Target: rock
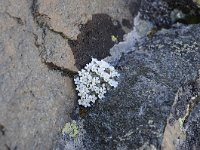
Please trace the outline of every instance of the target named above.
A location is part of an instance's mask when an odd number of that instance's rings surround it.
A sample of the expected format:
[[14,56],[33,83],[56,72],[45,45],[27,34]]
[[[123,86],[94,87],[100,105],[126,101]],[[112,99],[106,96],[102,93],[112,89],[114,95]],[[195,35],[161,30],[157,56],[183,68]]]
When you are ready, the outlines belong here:
[[69,45],[68,44],[68,40],[63,39],[63,37],[62,36],[51,31],[46,29],[45,32],[44,42],[44,46],[42,50],[42,58],[43,58],[45,62],[49,63],[51,62],[57,66],[64,68],[66,68],[72,71],[78,71],[77,67],[75,65],[75,61],[73,53]]
[[191,13],[193,10],[193,13],[199,13],[199,10],[196,4],[195,3],[195,2],[199,3],[195,0],[179,0],[175,1],[171,0],[164,0],[170,7],[174,9],[175,8],[176,8],[182,11],[187,14]]
[[199,133],[200,129],[200,104],[198,103],[196,107],[192,110],[191,114],[188,119],[187,123],[185,124],[187,131],[186,130],[186,135],[187,135],[185,140],[182,145],[179,145],[179,149],[186,150],[191,148],[194,149],[200,149],[200,131]]
[[[79,34],[80,34],[79,26],[86,23],[87,22],[92,19],[92,15],[95,14],[106,14],[112,17],[113,21],[118,20],[121,24],[123,20],[127,20],[125,21],[132,25],[132,15],[130,11],[128,6],[130,0],[123,1],[117,0],[106,1],[102,1],[94,0],[96,1],[80,0],[82,1],[76,0],[69,0],[65,1],[53,0],[49,1],[43,0],[37,0],[37,4],[36,6],[38,14],[40,14],[49,18],[49,27],[54,31],[63,33],[65,36],[72,40],[76,40],[78,35]],[[126,23],[123,27],[127,32],[131,30],[129,29],[128,29]]]
[[163,137],[162,148],[165,149],[179,149],[183,150],[193,148],[199,149],[199,144],[198,144],[200,141],[198,137],[194,133],[194,132],[198,134],[198,117],[200,117],[197,110],[196,112],[196,110],[199,106],[198,105],[199,99],[198,95],[200,95],[199,91],[200,91],[199,77],[195,82],[190,82],[187,84],[181,86],[178,91],[175,98],[174,103],[171,109],[171,113],[168,118],[167,123]]
[[[115,25],[119,28],[120,34],[113,35],[120,41],[124,33],[131,30],[133,23],[132,17],[137,13],[137,9],[133,5],[129,7],[130,3],[138,4],[139,1],[131,0],[122,1],[118,0],[110,1],[71,1],[58,1],[35,0],[31,1],[8,0],[6,1],[1,1],[0,10],[0,76],[0,142],[0,146],[2,150],[7,149],[53,149],[54,145],[57,141],[60,130],[66,122],[70,121],[70,114],[74,106],[74,102],[76,98],[72,79],[78,70],[75,64],[74,52],[69,45],[69,40],[77,40],[78,35],[84,35],[86,32],[81,33],[81,27],[86,26],[92,21],[92,16],[99,14],[107,17],[102,21],[109,20],[109,24],[105,24],[105,28]],[[109,35],[107,44],[113,39],[109,31]],[[106,50],[108,51],[116,42],[112,42]],[[102,23],[97,20],[96,23]],[[103,46],[105,43],[101,41]],[[107,32],[106,29],[103,33]]]
[[179,0],[175,1],[171,0],[142,0],[141,3],[139,11],[141,14],[141,19],[152,22],[155,27],[159,29],[164,27],[165,28],[170,28],[174,23],[179,22],[186,24],[196,24],[200,22],[200,16],[199,18],[200,12],[200,10],[198,6],[191,0]]
[[[72,71],[77,71],[76,67],[80,69],[91,60],[91,56],[100,59],[104,58],[109,55],[109,49],[114,46],[115,43],[119,42],[123,39],[123,35],[132,29],[133,23],[133,16],[137,14],[139,7],[140,0],[112,1],[106,2],[108,1],[79,1],[75,0],[61,1],[55,1],[35,0],[32,7],[35,20],[42,29],[46,28],[50,31],[58,36],[58,34],[68,42],[68,45],[65,41],[66,48],[62,47],[62,49],[67,49],[67,54],[72,56],[72,52],[70,52],[70,47],[73,52],[75,59],[76,68],[74,65],[74,61],[72,57],[71,64],[66,65],[66,61],[64,62],[62,61],[68,59],[65,54],[58,49],[53,50],[53,51],[45,46],[42,51],[43,57],[46,62],[50,61],[55,64],[71,70]],[[112,36],[118,39],[116,41],[112,41]],[[50,47],[54,46],[55,40],[52,44],[48,43]],[[60,58],[61,54],[64,58]],[[59,45],[63,45],[63,43]]]
[[[162,30],[158,32],[150,38],[144,38],[137,42],[129,53],[124,55],[117,64],[116,67],[120,70],[121,76],[119,87],[111,91],[104,100],[98,102],[89,112],[84,118],[84,128],[86,132],[84,140],[85,149],[90,150],[130,149],[161,149],[166,124],[171,112],[175,116],[178,112],[173,110],[179,109],[179,116],[173,118],[176,120],[180,119],[186,114],[188,119],[185,119],[183,126],[186,130],[186,140],[181,144],[186,149],[192,145],[197,149],[199,148],[199,139],[195,137],[199,135],[199,127],[195,125],[199,120],[200,116],[198,112],[198,103],[194,104],[191,112],[186,113],[189,100],[193,98],[193,94],[199,94],[200,90],[195,87],[196,91],[190,89],[191,85],[198,85],[199,72],[200,66],[200,47],[199,43],[200,37],[196,33],[200,31],[200,25],[183,26],[181,25],[175,25],[172,29],[166,30]],[[174,104],[177,99],[181,102],[182,106]],[[188,92],[180,93],[181,88]],[[175,146],[181,147],[180,143]],[[131,48],[127,46],[126,48]]]
[[197,6],[200,7],[200,1],[198,0],[193,0],[194,4],[195,2]]
[[141,16],[139,12],[138,14],[134,19],[134,26],[133,30],[124,36],[124,40],[120,42],[119,43],[114,45],[110,50],[110,56],[109,56],[105,58],[104,57],[104,61],[108,62],[113,65],[115,66],[118,62],[120,60],[121,56],[128,53],[129,52],[134,50],[134,47],[141,38],[147,35],[152,31],[153,27],[154,27],[152,23],[148,21],[143,20],[142,21]]
[[[73,76],[78,70],[75,64],[74,54],[69,44],[69,40],[76,40],[81,30],[80,26],[87,26],[91,21],[93,15],[98,14],[105,16],[112,28],[116,23],[120,28],[118,40],[122,40],[123,30],[127,32],[132,28],[132,17],[137,11],[128,7],[132,0],[122,1],[114,1],[104,2],[94,1],[90,2],[86,1],[47,1],[43,0],[25,1],[16,1],[11,0],[7,1],[2,1],[0,7],[0,24],[1,30],[0,43],[0,83],[0,107],[1,111],[0,118],[0,147],[3,149],[30,149],[30,147],[34,149],[51,149],[57,139],[57,135],[64,123],[70,120],[70,114],[74,105],[75,95],[72,80]],[[107,49],[109,50],[115,43],[113,42]],[[111,37],[107,37],[108,41],[111,42]],[[96,23],[102,23],[97,20]],[[135,5],[138,2],[134,1]],[[105,23],[105,29],[107,27]],[[122,31],[120,23],[122,25]],[[104,43],[99,43],[103,45]]]
[[[113,46],[115,44],[123,40],[123,36],[125,33],[122,29],[120,23],[116,21],[115,23],[112,22],[112,18],[109,16],[105,14],[96,14],[92,16],[92,20],[87,22],[87,23],[80,28],[81,33],[78,35],[77,40],[69,40],[69,44],[74,54],[76,61],[76,66],[80,69],[82,69],[87,63],[91,62],[91,58],[103,59],[104,58],[110,55],[110,50]],[[116,42],[112,40],[112,37],[116,38]]]
[[[74,106],[74,102],[76,98],[72,78],[68,74],[74,74],[70,70],[75,70],[73,66],[73,58],[72,53],[66,46],[67,41],[58,34],[47,31],[40,27],[33,17],[32,2],[11,0],[7,1],[1,1],[0,10],[0,28],[1,26],[0,35],[0,111],[0,150],[17,149],[23,150],[30,149],[36,149],[40,150],[47,149],[52,149],[58,134],[65,123],[65,122],[70,120],[70,114]],[[48,56],[46,60],[43,60],[43,56],[44,50],[54,54]],[[55,62],[55,66],[51,71],[48,62]],[[67,67],[64,70],[63,67]]]
[[173,9],[163,0],[142,0],[141,2],[141,6],[139,11],[141,14],[141,16],[142,20],[149,21],[153,23],[153,25],[159,28],[165,27],[170,27],[172,24],[170,16],[170,14]]

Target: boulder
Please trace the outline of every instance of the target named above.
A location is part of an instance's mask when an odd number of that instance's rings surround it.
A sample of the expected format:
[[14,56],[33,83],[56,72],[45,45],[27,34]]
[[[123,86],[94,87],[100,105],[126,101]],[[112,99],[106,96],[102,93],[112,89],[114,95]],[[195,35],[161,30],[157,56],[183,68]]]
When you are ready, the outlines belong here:
[[[189,147],[193,146],[193,148],[199,149],[200,140],[199,139],[199,129],[198,122],[200,117],[199,112],[198,96],[200,91],[199,84],[200,54],[200,47],[199,43],[200,37],[196,33],[200,32],[200,26],[198,25],[185,26],[181,25],[177,25],[168,30],[164,29],[158,32],[151,37],[142,38],[131,50],[127,49],[127,51],[132,51],[127,54],[124,54],[116,66],[121,74],[120,82],[118,88],[114,89],[108,94],[104,100],[98,102],[89,112],[84,118],[84,126],[86,133],[83,142],[86,149],[91,150],[95,149],[98,150],[123,149],[127,150],[138,149],[160,149],[163,145],[166,127],[169,118],[175,122],[179,122],[181,130],[186,134],[186,138],[182,139],[182,143],[177,142],[179,139],[179,136],[173,144],[178,148],[186,149]],[[165,143],[165,144],[165,150],[171,147]],[[176,124],[172,123],[170,125],[172,128]],[[187,112],[188,104],[191,109]],[[182,125],[180,119],[184,120]],[[171,138],[172,134],[167,138]],[[114,49],[117,50],[117,45]],[[193,101],[197,98],[194,104]],[[179,132],[175,130],[174,132]]]
[[[72,74],[75,67],[73,63],[73,56],[66,46],[67,41],[54,33],[50,33],[45,36],[43,31],[34,20],[32,12],[32,2],[22,1],[1,1],[0,10],[0,61],[0,150],[17,149],[25,150],[28,149],[36,149],[40,150],[47,149],[51,149],[59,133],[65,122],[70,120],[70,114],[74,105],[75,95],[72,78],[66,74],[72,70]],[[46,62],[43,58],[44,47],[46,49],[56,51],[56,55],[49,55]],[[54,58],[57,69],[51,69],[47,62],[54,62]],[[66,69],[60,69],[64,67]],[[63,58],[59,60],[62,56]]]

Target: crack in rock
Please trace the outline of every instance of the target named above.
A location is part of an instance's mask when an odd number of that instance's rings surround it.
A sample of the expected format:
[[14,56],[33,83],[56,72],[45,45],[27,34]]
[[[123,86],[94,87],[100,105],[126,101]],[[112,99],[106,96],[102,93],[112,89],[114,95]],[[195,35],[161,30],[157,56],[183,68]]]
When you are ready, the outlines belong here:
[[[34,0],[31,8],[34,21],[42,31],[42,35],[41,40],[43,41],[38,42],[38,38],[39,39],[37,34],[33,33],[35,40],[35,44],[37,48],[39,48],[40,53],[40,57],[41,57],[43,62],[51,66],[50,69],[53,66],[54,69],[57,68],[56,70],[64,70],[70,70],[68,71],[67,72],[73,72],[77,71],[77,69],[74,65],[75,63],[73,57],[73,53],[72,53],[70,48],[67,43],[68,37],[62,32],[56,31],[51,27],[50,22],[51,18],[47,15],[45,14],[39,13],[38,8],[39,10],[38,1],[39,0]],[[66,71],[64,71],[64,74],[67,75],[71,76],[71,73],[66,73]],[[62,68],[63,69],[58,69],[58,68]]]
[[11,18],[15,20],[18,24],[23,25],[24,25],[24,23],[21,18],[13,16],[9,13],[7,12],[4,13],[7,15]]
[[36,22],[40,27],[41,28],[45,28],[45,27],[52,31],[53,32],[60,35],[65,39],[70,39],[67,35],[62,32],[57,31],[52,28],[50,24],[50,21],[51,19],[48,15],[40,13],[38,10],[38,0],[33,0],[32,7],[31,6],[32,12],[32,16],[33,14],[34,19]]
[[72,78],[79,73],[77,73],[77,72],[69,70],[69,69],[58,66],[52,62],[44,62],[45,65],[51,70],[53,70],[61,72],[61,73],[63,76],[67,76],[71,78]]

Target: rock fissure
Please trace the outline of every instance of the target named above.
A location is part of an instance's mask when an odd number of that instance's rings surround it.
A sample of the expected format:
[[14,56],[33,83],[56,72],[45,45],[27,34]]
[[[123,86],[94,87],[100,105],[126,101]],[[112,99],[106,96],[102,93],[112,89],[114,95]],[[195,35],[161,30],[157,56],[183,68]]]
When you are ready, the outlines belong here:
[[32,14],[35,22],[37,23],[40,28],[45,28],[45,27],[49,30],[55,33],[55,34],[59,34],[62,38],[63,36],[63,39],[70,39],[67,35],[62,32],[58,31],[57,31],[51,27],[50,22],[51,18],[47,15],[39,12],[38,9],[38,4],[37,6],[38,0],[33,0],[32,7],[31,6],[32,12]]
[[[38,12],[38,6],[37,4],[38,0],[34,0],[35,2],[33,3],[31,8],[32,10],[33,19],[34,21],[41,30],[42,31],[40,44],[38,41],[39,38],[37,34],[33,33],[35,40],[35,44],[38,49],[39,49],[40,55],[41,58],[43,63],[48,66],[49,69],[59,70],[61,71],[63,75],[72,77],[72,75],[75,71],[77,69],[72,66],[66,64],[69,62],[71,62],[72,61],[64,60],[60,60],[58,59],[63,59],[64,56],[66,60],[67,59],[74,59],[65,55],[71,55],[70,51],[71,51],[66,45],[65,43],[67,43],[68,37],[62,32],[57,31],[50,27],[50,19],[52,19],[47,16],[49,15],[43,14]],[[58,42],[55,40],[58,40],[62,44],[61,46],[55,43]],[[63,48],[67,49],[65,53],[64,51],[59,49]],[[50,43],[49,40],[49,38],[53,39],[54,41]],[[60,57],[55,56],[59,53]],[[66,65],[70,68],[65,67],[65,63]],[[56,48],[54,47],[57,46]]]
[[51,70],[53,70],[61,72],[61,73],[63,76],[67,76],[71,78],[75,78],[73,77],[78,74],[77,72],[69,70],[69,69],[58,66],[52,62],[48,62],[44,61],[44,64]]
[[23,25],[24,25],[24,23],[20,17],[16,17],[11,15],[10,13],[6,12],[4,13],[6,14],[11,18],[15,20],[18,24]]

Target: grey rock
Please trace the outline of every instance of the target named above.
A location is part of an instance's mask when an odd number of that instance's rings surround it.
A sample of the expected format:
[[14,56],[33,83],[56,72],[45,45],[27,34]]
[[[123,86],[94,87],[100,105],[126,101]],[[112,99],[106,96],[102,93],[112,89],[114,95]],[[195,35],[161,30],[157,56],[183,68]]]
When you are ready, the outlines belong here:
[[[49,26],[52,30],[63,33],[64,35],[70,39],[76,40],[77,39],[77,35],[80,33],[79,28],[80,24],[85,24],[87,21],[92,19],[92,15],[95,14],[106,14],[112,17],[113,21],[118,20],[122,25],[122,20],[126,20],[127,21],[131,24],[133,23],[132,15],[130,11],[129,10],[129,5],[128,5],[131,1],[132,0],[127,0],[123,1],[119,0],[101,1],[95,0],[96,1],[80,0],[82,1],[76,0],[55,0],[51,1],[41,0],[37,0],[37,10],[38,14],[40,14],[49,18]],[[123,29],[127,31],[126,32],[130,31],[130,29],[128,29],[126,25],[123,25]]]
[[[98,102],[95,107],[91,109],[89,113],[85,116],[84,127],[86,131],[84,142],[86,149],[91,150],[106,150],[123,148],[128,150],[137,149],[161,149],[163,136],[166,124],[171,111],[177,105],[173,105],[181,88],[184,88],[186,92],[184,96],[191,100],[194,93],[190,88],[190,83],[197,83],[197,79],[199,78],[200,60],[200,47],[199,43],[200,37],[196,33],[200,31],[200,25],[195,25],[189,26],[175,25],[172,29],[160,31],[150,38],[144,38],[137,42],[132,51],[122,57],[116,66],[120,70],[121,75],[119,87],[109,92],[106,99]],[[191,114],[189,112],[189,118],[183,126],[188,126],[186,131],[187,135],[185,143],[196,144],[196,148],[198,149],[199,139],[194,137],[200,133],[196,131],[200,128],[195,125],[200,117],[198,111],[198,105],[195,105]],[[182,107],[180,111],[185,112],[186,107]],[[187,100],[180,96],[179,99],[188,102]]]
[[126,32],[131,30],[133,22],[132,17],[134,10],[130,11],[129,6],[130,0],[122,1],[118,0],[108,1],[103,1],[55,0],[51,1],[47,0],[35,0],[31,1],[21,0],[4,0],[0,2],[0,111],[0,149],[19,149],[23,150],[30,149],[52,149],[57,139],[59,133],[65,122],[70,121],[70,114],[74,106],[74,102],[76,98],[72,78],[77,71],[77,69],[74,65],[75,62],[73,54],[68,44],[68,39],[76,39],[78,34],[80,33],[79,28],[81,24],[84,24],[90,20],[93,14],[107,14],[112,17],[113,24],[119,20]]
[[141,6],[139,12],[141,13],[141,17],[143,20],[147,20],[153,23],[153,25],[160,28],[161,27],[167,27],[171,26],[172,22],[171,21],[170,14],[173,9],[163,0],[142,0],[141,2]]
[[199,0],[179,0],[175,1],[171,0],[164,0],[168,5],[170,7],[173,9],[176,8],[179,10],[183,11],[184,13],[188,14],[192,12],[194,13],[192,14],[196,13],[199,14],[200,10],[199,8],[198,10],[198,3],[200,2],[196,2]]
[[186,139],[183,144],[179,146],[179,149],[185,150],[192,149],[200,149],[200,104],[198,103],[197,105],[192,111],[190,115],[186,124],[185,123],[187,131],[186,132]]
[[72,71],[78,71],[77,67],[75,67],[75,61],[74,56],[71,49],[68,44],[68,40],[63,39],[63,37],[62,36],[51,31],[47,29],[45,31],[44,44],[43,44],[44,46],[42,50],[41,56],[44,60],[45,62],[49,63],[51,62],[57,66],[64,68],[66,68]]
[[[62,75],[60,70],[50,70],[42,58],[41,53],[44,47],[44,34],[43,29],[39,27],[37,23],[33,17],[32,10],[33,5],[31,1],[6,1],[2,0],[0,7],[0,64],[0,150],[17,149],[23,150],[32,149],[39,149],[37,150],[51,149],[53,146],[58,134],[66,121],[70,121],[70,114],[74,106],[75,94],[73,87],[73,82],[70,77]],[[66,40],[62,39],[58,36],[48,34],[45,43],[47,48],[51,49],[55,46],[54,50],[58,53],[59,58],[63,53],[67,56],[71,56],[63,47]],[[58,60],[57,65],[67,67],[74,64],[63,64]],[[54,56],[49,57],[48,61],[54,61]],[[56,46],[49,42],[58,41]],[[70,62],[67,58],[65,62],[70,63]]]
[[105,58],[104,57],[104,61],[106,61],[115,66],[118,62],[123,54],[126,54],[131,51],[134,51],[135,47],[134,47],[140,39],[146,36],[152,29],[154,27],[152,23],[148,21],[143,20],[142,21],[141,16],[139,12],[138,14],[134,19],[134,27],[132,31],[125,35],[123,41],[116,44],[110,49],[110,54],[112,55]]
[[142,0],[141,3],[139,11],[141,14],[141,18],[144,20],[152,22],[155,27],[160,28],[169,28],[176,22],[180,22],[186,24],[196,24],[200,22],[199,16],[200,14],[200,10],[197,3],[196,5],[193,1],[194,0],[176,0],[178,1],[170,0]]

